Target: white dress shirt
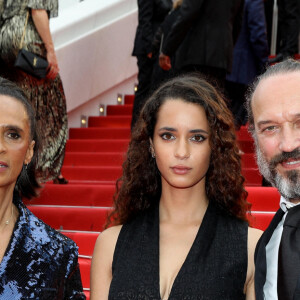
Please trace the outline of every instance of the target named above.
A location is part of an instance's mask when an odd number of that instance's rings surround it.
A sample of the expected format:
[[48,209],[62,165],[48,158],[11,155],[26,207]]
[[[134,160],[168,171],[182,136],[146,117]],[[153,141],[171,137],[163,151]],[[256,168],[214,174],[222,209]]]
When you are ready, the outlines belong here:
[[264,295],[264,300],[278,300],[277,289],[278,267],[278,259],[279,247],[281,239],[283,228],[283,224],[287,214],[289,208],[293,207],[300,204],[300,203],[294,204],[287,200],[281,196],[280,201],[280,207],[285,213],[282,219],[277,226],[273,233],[271,238],[269,242],[266,246],[266,262],[267,266],[266,275],[266,281],[263,289]]

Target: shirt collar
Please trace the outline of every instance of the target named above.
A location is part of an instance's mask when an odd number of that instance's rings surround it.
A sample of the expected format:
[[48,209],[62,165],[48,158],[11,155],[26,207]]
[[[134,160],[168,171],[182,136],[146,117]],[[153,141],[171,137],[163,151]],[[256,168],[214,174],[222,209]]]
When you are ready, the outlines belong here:
[[298,203],[293,203],[286,199],[282,196],[280,198],[280,208],[285,212],[289,209],[300,204],[300,202]]

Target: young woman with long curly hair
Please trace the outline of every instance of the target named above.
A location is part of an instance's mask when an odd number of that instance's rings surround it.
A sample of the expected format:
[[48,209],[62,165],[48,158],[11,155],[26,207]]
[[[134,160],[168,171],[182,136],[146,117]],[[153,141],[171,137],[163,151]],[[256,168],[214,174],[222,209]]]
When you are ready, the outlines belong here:
[[214,87],[198,75],[193,74],[175,78],[162,85],[146,102],[131,138],[126,160],[123,165],[123,176],[118,180],[114,207],[107,224],[108,228],[98,238],[94,252],[91,275],[91,299],[173,299],[212,299],[216,300],[255,299],[253,278],[254,270],[253,256],[256,244],[261,232],[248,226],[246,214],[250,207],[246,200],[247,194],[243,186],[244,180],[241,174],[240,156],[236,141],[233,120],[224,100]]

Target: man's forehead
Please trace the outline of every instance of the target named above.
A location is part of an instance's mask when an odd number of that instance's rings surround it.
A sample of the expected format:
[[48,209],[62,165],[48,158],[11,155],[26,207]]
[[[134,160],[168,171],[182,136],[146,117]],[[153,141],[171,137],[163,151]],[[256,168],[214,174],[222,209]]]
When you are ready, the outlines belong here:
[[300,105],[300,71],[295,72],[282,73],[271,76],[261,80],[261,81],[256,88],[253,94],[251,105],[254,113],[257,107],[263,106],[264,109],[271,110],[273,105],[276,105],[277,108],[287,109],[289,105]]

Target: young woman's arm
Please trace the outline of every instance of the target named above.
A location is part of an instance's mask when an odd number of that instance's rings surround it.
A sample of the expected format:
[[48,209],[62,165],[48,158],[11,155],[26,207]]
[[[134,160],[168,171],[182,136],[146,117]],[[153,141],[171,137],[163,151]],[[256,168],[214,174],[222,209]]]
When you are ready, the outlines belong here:
[[245,286],[246,300],[255,300],[255,298],[254,278],[255,267],[254,262],[254,254],[256,246],[257,243],[263,232],[260,230],[253,228],[248,227],[248,263],[247,276]]
[[31,12],[32,18],[37,31],[39,34],[42,40],[45,45],[47,52],[47,60],[49,64],[49,71],[47,75],[47,78],[54,79],[57,75],[59,71],[57,60],[50,30],[49,23],[48,15],[46,10],[40,9],[32,9]]
[[122,226],[116,226],[108,229],[101,233],[97,239],[93,255],[91,269],[91,282],[90,286],[91,290],[91,300],[107,300],[109,292],[110,285],[112,278],[112,264],[114,252],[117,240]]

